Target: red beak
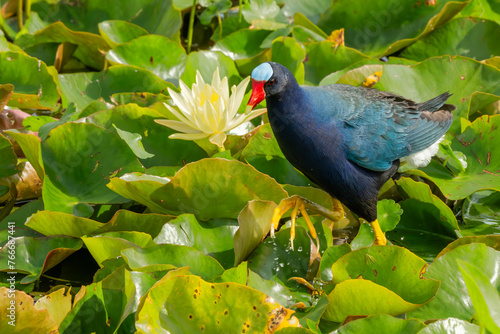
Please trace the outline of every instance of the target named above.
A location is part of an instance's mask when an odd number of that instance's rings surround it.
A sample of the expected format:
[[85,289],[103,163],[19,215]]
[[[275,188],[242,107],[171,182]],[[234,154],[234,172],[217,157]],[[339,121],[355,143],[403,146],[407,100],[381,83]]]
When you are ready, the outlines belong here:
[[265,93],[263,88],[265,83],[265,81],[259,81],[252,79],[252,93],[247,106],[251,106],[252,109],[258,104],[265,99]]

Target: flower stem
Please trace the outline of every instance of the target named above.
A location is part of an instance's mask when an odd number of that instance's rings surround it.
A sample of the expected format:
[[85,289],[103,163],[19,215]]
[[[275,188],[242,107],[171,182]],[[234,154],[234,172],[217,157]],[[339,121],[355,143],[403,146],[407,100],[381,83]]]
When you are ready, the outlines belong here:
[[224,146],[220,147],[217,145],[217,147],[219,151],[219,153],[224,152],[225,151],[225,147]]
[[194,25],[194,21],[196,10],[197,0],[193,0],[193,5],[191,9],[189,24],[188,32],[188,36],[187,53],[189,54],[191,51],[192,42]]
[[30,19],[29,18],[31,14],[31,0],[26,0],[25,5],[26,9],[25,7],[26,19]]
[[242,14],[243,0],[239,0],[239,5],[238,22],[238,28],[240,28],[242,20]]
[[17,21],[19,30],[21,30],[23,27],[23,1],[21,0],[18,1],[17,12]]
[[221,15],[219,14],[217,14],[219,27],[219,40],[222,39],[222,22]]

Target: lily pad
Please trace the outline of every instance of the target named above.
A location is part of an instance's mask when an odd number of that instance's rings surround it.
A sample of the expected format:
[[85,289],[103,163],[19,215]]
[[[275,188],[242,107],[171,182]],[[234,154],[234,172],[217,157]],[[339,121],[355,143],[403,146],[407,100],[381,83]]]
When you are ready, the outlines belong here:
[[145,247],[155,245],[150,235],[146,233],[134,231],[118,231],[116,232],[108,232],[98,235],[90,237],[81,237],[86,247],[94,258],[97,263],[102,267],[103,262],[108,259],[117,258],[122,250],[130,248]]
[[[426,262],[407,250],[396,246],[372,246],[350,252],[343,256],[332,265],[333,283],[337,284],[334,289],[329,295],[330,304],[327,308],[323,317],[328,320],[342,323],[348,315],[372,315],[382,313],[398,315],[414,310],[426,303],[434,297],[439,287],[439,281],[427,279],[425,280],[421,277],[427,266]],[[385,303],[380,303],[380,300],[385,300]]]
[[228,77],[228,82],[229,86],[238,85],[242,79],[240,75],[233,59],[221,52],[211,51],[200,51],[189,53],[184,73],[182,74],[181,79],[184,83],[190,87],[194,83],[196,82],[196,71],[198,70],[206,83],[211,82],[214,71],[219,68],[220,77]]
[[[469,58],[458,56],[442,56],[429,59],[411,66],[395,65],[384,65],[382,76],[374,88],[394,93],[417,102],[424,102],[444,92],[448,91],[453,94],[446,102],[456,105],[457,110],[453,112],[454,118],[450,131],[456,134],[460,133],[460,117],[466,118],[484,105],[475,102],[471,95],[476,92],[482,92],[500,96],[500,70],[494,67]],[[431,79],[437,76],[450,78],[450,80],[438,81]],[[416,86],[421,87],[417,90],[412,89]],[[424,81],[426,85],[419,85]]]
[[[178,171],[172,180],[156,177],[147,180],[135,174],[129,174],[122,177],[111,179],[109,186],[112,190],[128,198],[136,200],[156,211],[167,214],[192,213],[196,215],[198,219],[205,220],[215,218],[236,218],[239,213],[247,204],[249,200],[257,199],[278,202],[287,195],[281,186],[268,176],[257,171],[252,167],[235,160],[228,160],[217,158],[204,159],[187,165]],[[225,191],[232,188],[231,192]]]
[[467,286],[467,288],[476,312],[475,317],[479,323],[493,333],[500,332],[500,320],[499,316],[500,304],[500,292],[490,282],[490,278],[483,274],[481,270],[473,264],[465,262],[466,261],[457,260],[461,272]]
[[336,46],[331,41],[324,41],[320,42],[306,44],[306,61],[304,62],[305,68],[305,83],[313,85],[318,85],[323,78],[330,74],[341,70],[349,66],[358,62],[369,58],[368,56],[357,50],[342,45]]
[[15,43],[23,48],[25,48],[40,44],[49,43],[63,43],[68,42],[78,46],[74,54],[74,56],[87,65],[99,70],[103,70],[105,59],[103,52],[109,50],[109,46],[101,36],[87,32],[77,31],[73,31],[68,28],[61,22],[54,22],[48,26],[31,34],[24,34],[20,35],[16,38]]
[[129,42],[136,38],[149,34],[146,30],[141,27],[129,22],[121,20],[109,20],[98,23],[100,33],[109,46],[113,48],[120,44]]
[[0,52],[0,72],[2,73],[0,83],[8,83],[14,85],[14,91],[6,105],[23,109],[34,109],[51,110],[56,108],[59,103],[60,95],[56,84],[45,63],[35,58],[16,52]]
[[11,291],[8,288],[0,287],[0,306],[2,310],[3,320],[0,324],[0,329],[4,333],[33,333],[41,331],[48,333],[57,332],[58,328],[58,324],[54,320],[47,309],[42,309],[40,310],[36,308],[32,297],[24,292],[15,290]]
[[410,0],[393,2],[379,1],[373,2],[368,6],[362,6],[347,0],[335,2],[322,16],[318,25],[326,32],[345,27],[346,44],[362,51],[367,54],[380,56],[394,53],[407,46],[448,21],[469,3],[466,1],[443,1],[427,3],[416,3]]
[[235,258],[234,265],[238,264],[245,259],[253,251],[269,232],[274,211],[277,206],[276,203],[269,201],[254,201],[249,202],[247,206],[240,212],[238,219],[239,227],[234,236],[234,248]]
[[61,90],[63,94],[62,99],[63,105],[67,106],[70,101],[76,104],[78,110],[82,110],[92,102],[102,97],[105,101],[110,102],[110,98],[114,93],[129,92],[147,92],[155,94],[159,94],[167,91],[167,88],[175,88],[174,85],[161,79],[151,72],[140,67],[120,65],[122,66],[112,66],[108,70],[101,72],[94,72],[63,74],[59,74],[59,81]]
[[461,199],[466,197],[477,191],[485,189],[500,190],[500,178],[498,172],[500,169],[500,160],[491,158],[500,155],[500,136],[497,136],[498,131],[494,131],[500,126],[500,116],[484,116],[477,119],[467,127],[463,133],[454,137],[451,141],[451,148],[455,151],[461,152],[466,156],[467,165],[466,169],[457,175],[453,175],[450,170],[437,163],[433,163],[419,171],[411,170],[409,173],[421,176],[429,179],[438,185],[445,196],[451,200]]
[[196,219],[194,215],[188,214],[183,214],[165,224],[154,240],[158,244],[169,244],[190,246],[216,259],[226,268],[230,268],[234,263],[233,238],[237,229],[236,221],[233,219],[213,219],[205,222],[201,222]]
[[491,21],[481,20],[471,17],[465,18],[457,18],[438,28],[404,50],[398,55],[401,57],[421,61],[434,56],[447,55],[460,55],[480,60],[487,59],[500,54],[500,49],[493,36],[500,36],[500,26],[496,23]]
[[[203,281],[200,277],[187,275],[161,280],[146,294],[138,310],[136,318],[136,325],[139,333],[150,333],[152,329],[158,332],[165,331],[176,331],[181,328],[187,332],[196,332],[200,331],[213,332],[227,332],[240,331],[256,332],[273,331],[279,328],[289,326],[298,326],[298,320],[292,316],[293,311],[284,308],[270,299],[263,293],[242,285],[234,283],[210,283]],[[280,315],[278,321],[272,322],[278,314]]]
[[409,320],[400,319],[387,315],[382,314],[367,317],[365,318],[352,321],[341,327],[333,333],[338,334],[353,334],[367,332],[384,332],[398,334],[415,334],[425,327],[425,324],[415,319]]
[[44,210],[37,213],[28,220],[25,225],[34,230],[46,236],[59,235],[64,235],[76,237],[81,237],[90,233],[103,226],[103,224],[90,219],[75,216],[70,214],[57,212],[52,212]]
[[0,153],[2,157],[2,161],[0,164],[0,178],[6,177],[12,175],[17,174],[18,170],[16,169],[17,163],[17,157],[15,153],[11,142],[2,134],[0,134]]
[[112,63],[127,65],[132,65],[149,70],[162,79],[177,85],[180,75],[183,71],[186,63],[187,57],[183,48],[177,43],[163,36],[151,35],[147,35],[134,39],[131,41],[117,46],[108,52],[106,59]]
[[408,317],[420,319],[424,321],[430,319],[439,319],[451,317],[468,321],[474,315],[475,311],[468,293],[464,279],[461,275],[457,275],[457,259],[473,264],[479,268],[495,287],[500,287],[500,280],[499,269],[496,264],[500,261],[500,252],[488,247],[484,244],[468,244],[455,248],[436,259],[427,269],[423,277],[427,279],[441,280],[441,286],[437,293],[435,298],[427,304],[414,311],[409,313]]
[[100,203],[122,203],[128,201],[105,187],[109,178],[129,172],[136,171],[143,171],[144,169],[128,146],[117,136],[109,131],[91,124],[77,123],[66,123],[52,130],[47,138],[41,145],[42,156],[46,174],[43,195],[46,210],[73,213],[73,207],[79,202]]
[[122,255],[131,269],[138,271],[144,271],[148,272],[152,271],[172,269],[186,266],[190,267],[189,271],[194,274],[199,276],[206,280],[210,280],[222,274],[224,268],[213,258],[204,254],[192,247],[177,245],[165,244],[161,244],[145,248],[130,248],[122,250]]
[[463,320],[452,318],[448,318],[446,319],[438,320],[430,324],[422,330],[417,333],[422,334],[445,334],[453,332],[453,333],[474,334],[480,334],[481,332],[479,326]]
[[[29,274],[21,280],[21,284],[28,284],[37,280],[43,272],[48,270],[56,265],[73,253],[82,247],[82,241],[76,238],[64,236],[41,237],[40,238],[28,237],[20,237],[12,239],[10,243],[6,244],[0,251],[0,271],[16,271]],[[8,260],[13,260],[11,252],[8,252],[15,248],[15,261],[13,266]]]
[[[85,122],[92,123],[105,128],[121,136],[138,157],[142,164],[147,168],[155,166],[178,166],[207,157],[206,153],[197,145],[191,141],[169,139],[168,136],[176,131],[158,124],[153,120],[164,117],[159,113],[149,108],[142,108],[134,104],[128,104],[123,106],[118,106],[112,109],[100,111],[84,118]],[[131,138],[125,137],[123,133],[129,133]]]

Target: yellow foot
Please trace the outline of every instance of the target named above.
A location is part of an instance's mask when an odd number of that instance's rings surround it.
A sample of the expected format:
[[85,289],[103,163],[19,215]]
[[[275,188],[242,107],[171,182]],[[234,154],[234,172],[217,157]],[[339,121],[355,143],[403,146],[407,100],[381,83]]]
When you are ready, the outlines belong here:
[[374,231],[375,237],[375,239],[373,245],[386,245],[387,241],[385,235],[382,231],[378,222],[378,220],[376,220],[370,223]]
[[291,247],[293,250],[293,241],[295,238],[295,223],[297,215],[299,211],[305,220],[311,235],[311,237],[317,241],[317,247],[319,251],[319,240],[315,229],[307,213],[306,209],[319,214],[335,222],[343,218],[344,218],[344,212],[340,203],[340,202],[334,200],[334,211],[331,211],[298,195],[293,196],[282,200],[276,209],[275,208],[270,231],[271,237],[274,237],[274,231],[278,228],[281,217],[289,210],[293,208],[291,219],[291,228],[290,237]]

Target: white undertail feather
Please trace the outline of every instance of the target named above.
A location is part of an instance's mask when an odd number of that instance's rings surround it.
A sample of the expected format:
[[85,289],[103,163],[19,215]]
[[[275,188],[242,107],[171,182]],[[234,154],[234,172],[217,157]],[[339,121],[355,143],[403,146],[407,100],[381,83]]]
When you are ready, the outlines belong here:
[[427,166],[430,162],[432,157],[436,155],[439,149],[439,144],[444,140],[444,134],[440,139],[430,146],[425,149],[418,152],[405,157],[400,160],[406,162],[410,168],[418,168]]

